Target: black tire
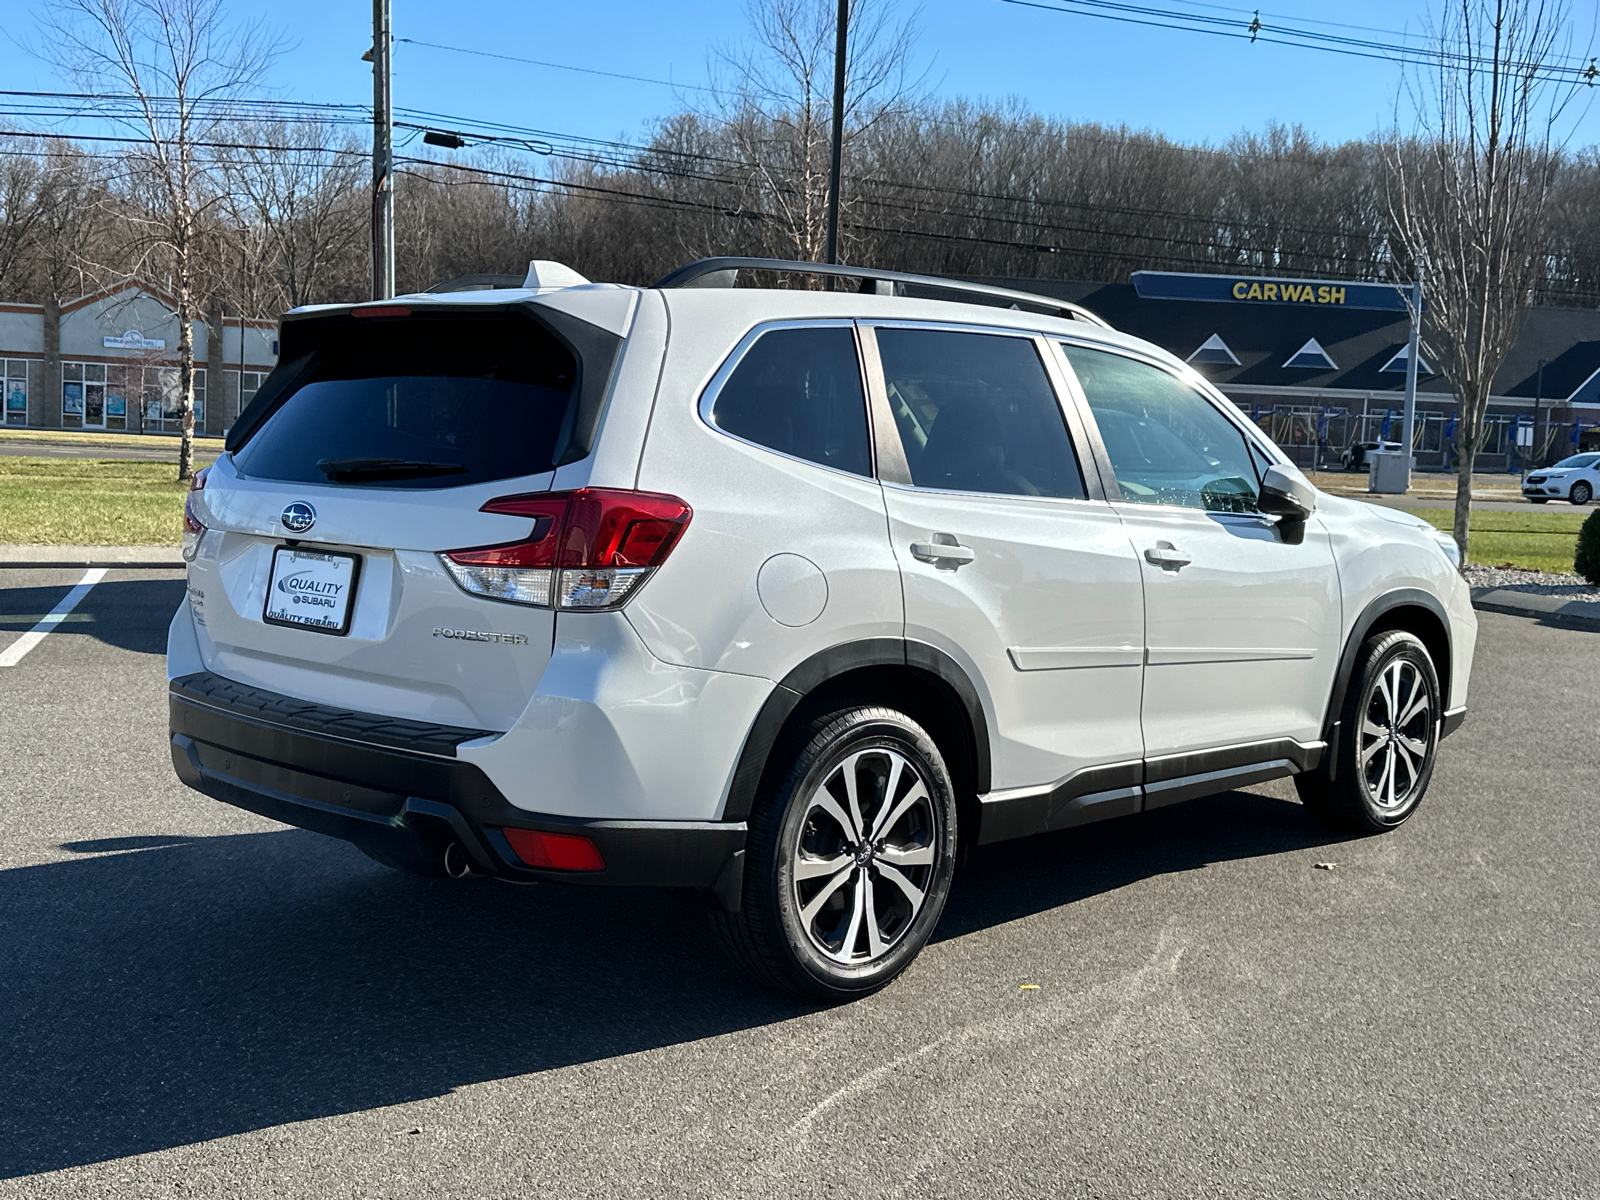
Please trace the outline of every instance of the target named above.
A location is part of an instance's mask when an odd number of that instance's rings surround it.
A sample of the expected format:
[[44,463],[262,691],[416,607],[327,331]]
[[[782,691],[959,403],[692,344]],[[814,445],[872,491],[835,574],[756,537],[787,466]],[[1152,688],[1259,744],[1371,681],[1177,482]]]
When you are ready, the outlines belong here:
[[1586,506],[1593,497],[1593,488],[1585,481],[1579,481],[1571,487],[1568,498],[1570,503],[1575,506]]
[[[773,766],[750,814],[740,912],[712,914],[712,924],[734,958],[763,983],[810,998],[837,1003],[864,997],[886,986],[910,964],[928,940],[947,900],[957,854],[957,808],[952,781],[938,747],[916,721],[887,707],[861,706],[821,715],[786,736],[774,750]],[[846,776],[854,778],[857,803],[850,806]],[[884,796],[892,778],[895,795]],[[797,881],[797,869],[810,872]]]
[[[1302,803],[1323,823],[1341,831],[1368,834],[1395,829],[1412,815],[1420,804],[1430,781],[1438,745],[1441,713],[1440,690],[1436,671],[1425,645],[1414,635],[1399,630],[1373,634],[1364,644],[1340,716],[1340,734],[1331,763],[1294,777]],[[1396,704],[1390,693],[1398,697],[1400,722],[1388,719]],[[1426,708],[1413,712],[1420,697]],[[1407,785],[1403,790],[1393,785],[1403,780]]]

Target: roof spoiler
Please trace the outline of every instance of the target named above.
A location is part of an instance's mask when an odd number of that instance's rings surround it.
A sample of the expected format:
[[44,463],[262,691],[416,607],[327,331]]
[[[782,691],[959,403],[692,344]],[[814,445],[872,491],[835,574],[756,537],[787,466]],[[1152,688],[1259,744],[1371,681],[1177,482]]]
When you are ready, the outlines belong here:
[[782,274],[798,274],[857,280],[861,291],[887,295],[901,295],[907,286],[1007,302],[1012,307],[1036,307],[1066,318],[1085,322],[1104,328],[1111,328],[1110,324],[1086,307],[1052,297],[949,278],[867,268],[784,260],[723,256],[697,260],[675,270],[652,286],[659,288],[712,287],[734,287],[741,270],[767,271]]

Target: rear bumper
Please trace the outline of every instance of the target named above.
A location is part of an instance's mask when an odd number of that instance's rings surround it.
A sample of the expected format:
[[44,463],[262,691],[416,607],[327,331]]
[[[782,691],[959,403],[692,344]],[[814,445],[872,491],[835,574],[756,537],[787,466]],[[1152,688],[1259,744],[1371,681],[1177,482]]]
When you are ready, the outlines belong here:
[[[514,880],[692,888],[711,892],[728,908],[738,905],[746,827],[743,822],[714,822],[576,819],[535,814],[509,804],[480,767],[455,758],[455,744],[483,733],[385,720],[365,714],[338,713],[202,673],[171,680],[169,695],[171,750],[175,770],[185,784],[211,797],[277,821],[347,840],[397,859],[436,865],[454,842],[478,873]],[[578,872],[535,869],[518,860],[502,832],[506,827],[582,835],[598,846],[606,869]],[[428,752],[400,748],[408,743],[428,746]]]

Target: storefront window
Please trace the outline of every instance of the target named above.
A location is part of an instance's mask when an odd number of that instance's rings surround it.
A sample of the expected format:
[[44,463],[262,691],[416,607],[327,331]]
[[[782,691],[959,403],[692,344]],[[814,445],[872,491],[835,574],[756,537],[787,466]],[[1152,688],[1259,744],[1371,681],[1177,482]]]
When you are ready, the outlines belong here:
[[[181,400],[177,368],[136,364],[68,363],[63,363],[62,424],[68,428],[131,430],[139,432],[182,432]],[[194,372],[195,424],[199,428],[205,420],[206,372],[202,367]]]
[[0,360],[0,393],[3,397],[5,423],[11,425],[22,425],[27,423],[27,403],[28,391],[27,372],[28,364],[26,360],[16,359]]

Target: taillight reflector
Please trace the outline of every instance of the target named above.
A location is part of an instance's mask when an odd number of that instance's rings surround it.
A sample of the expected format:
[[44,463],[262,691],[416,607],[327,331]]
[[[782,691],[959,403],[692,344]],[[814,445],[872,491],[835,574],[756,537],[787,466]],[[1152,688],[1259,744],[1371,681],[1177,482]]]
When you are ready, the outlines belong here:
[[605,862],[597,846],[584,836],[552,833],[507,827],[503,831],[508,842],[519,858],[528,865],[542,869],[570,871],[600,871],[605,869]]
[[186,562],[193,561],[198,552],[200,536],[204,534],[206,528],[194,512],[194,493],[204,489],[210,467],[205,467],[196,472],[192,478],[190,490],[186,499],[183,518],[184,524],[181,547],[181,555]]

